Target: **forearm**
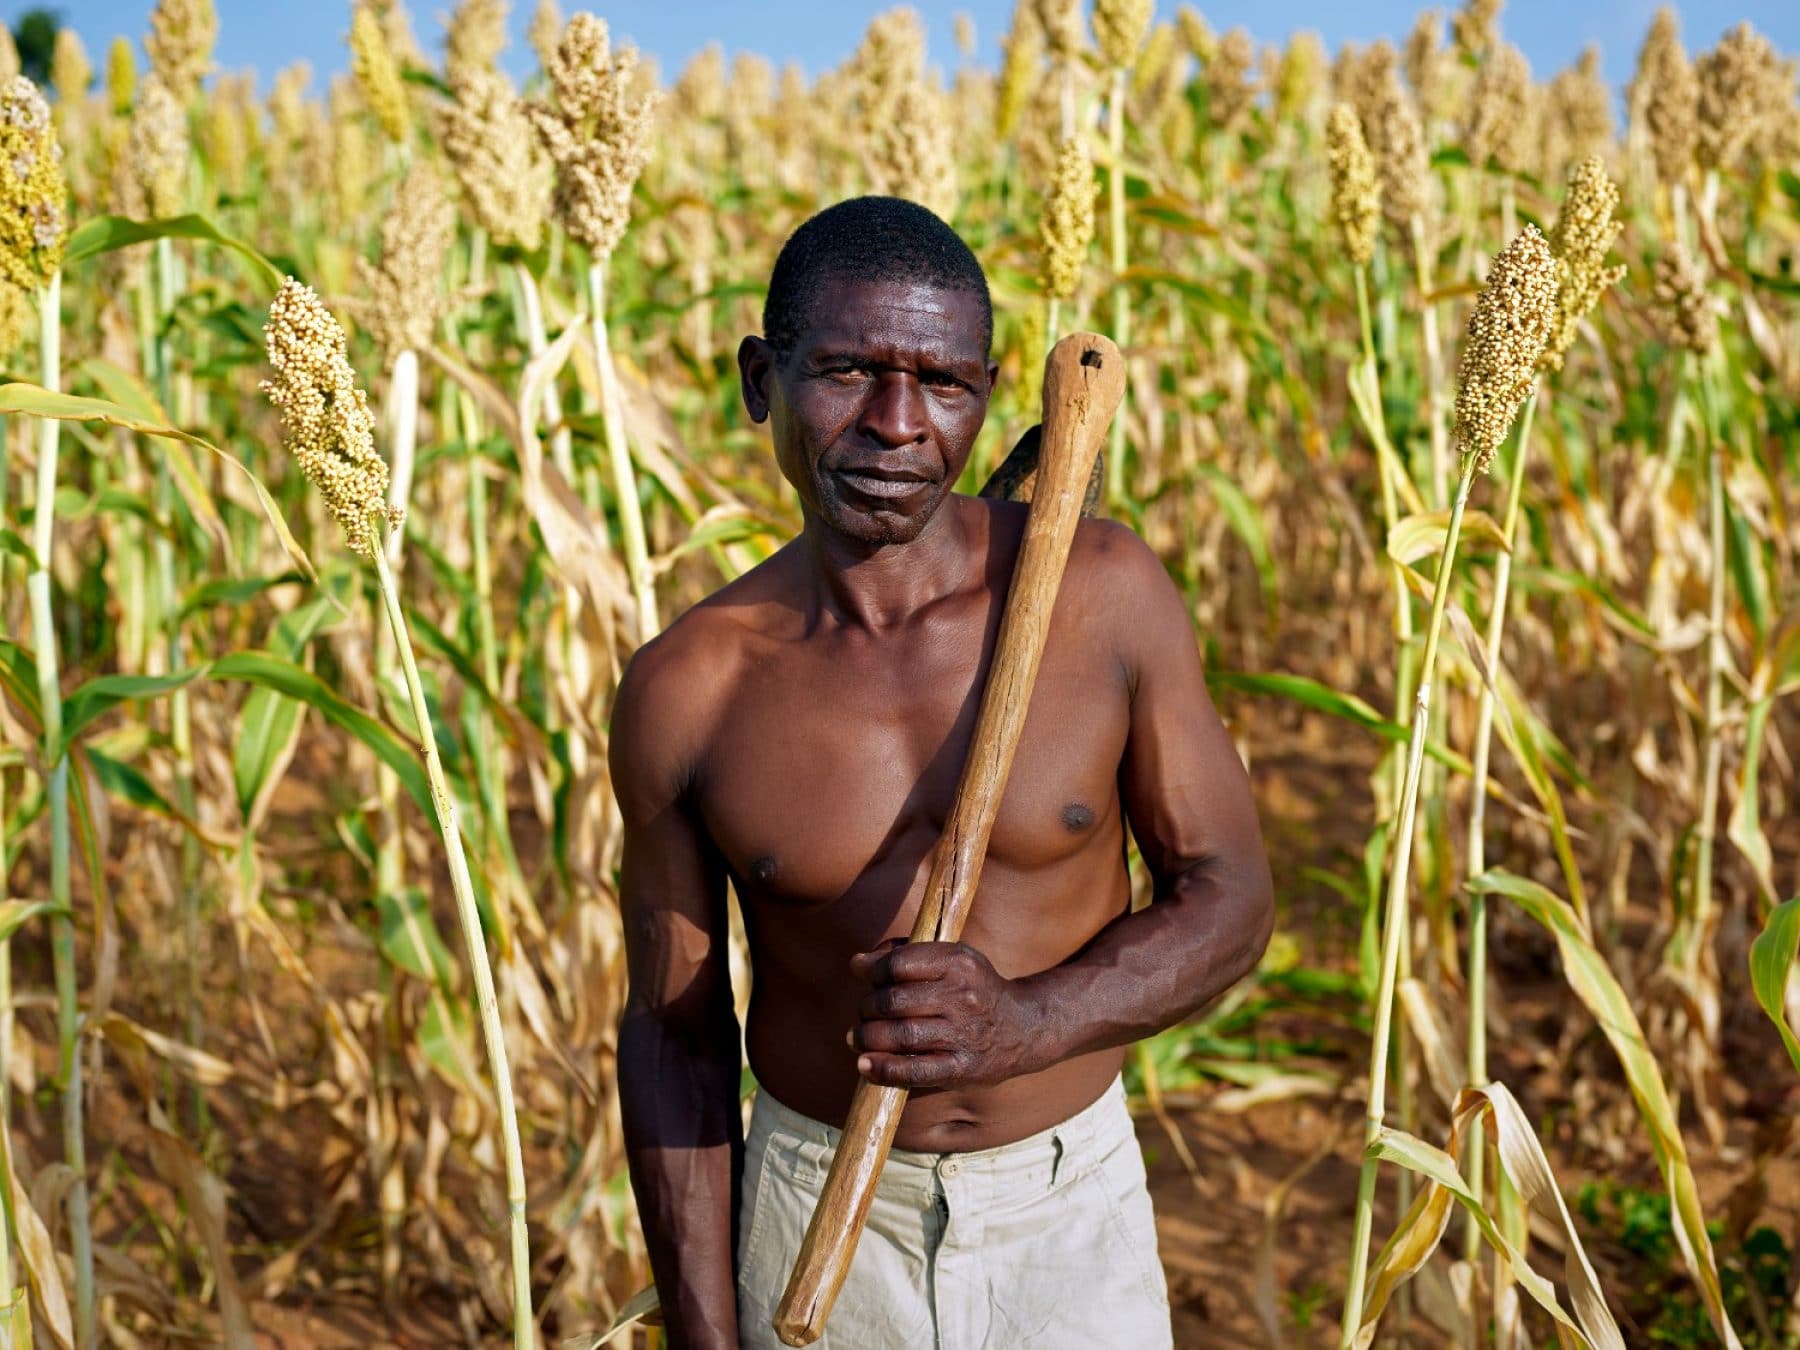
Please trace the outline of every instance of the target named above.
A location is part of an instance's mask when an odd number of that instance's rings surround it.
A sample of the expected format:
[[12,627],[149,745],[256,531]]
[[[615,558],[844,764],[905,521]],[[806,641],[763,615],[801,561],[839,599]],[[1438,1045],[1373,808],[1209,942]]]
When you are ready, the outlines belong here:
[[1238,868],[1201,864],[1178,875],[1156,902],[1141,910],[1120,916],[1066,963],[1018,982],[1032,1005],[1041,1033],[1031,1037],[1036,1070],[1081,1054],[1127,1045],[1175,1024],[1201,1008],[1254,968],[1272,932],[1273,909],[1267,868],[1259,858]]
[[735,1228],[743,1143],[738,1103],[739,1057],[735,1020],[698,1034],[642,1011],[628,1011],[620,1029],[619,1060],[622,1114],[628,1163],[672,1350],[735,1349],[738,1343],[735,1278]]

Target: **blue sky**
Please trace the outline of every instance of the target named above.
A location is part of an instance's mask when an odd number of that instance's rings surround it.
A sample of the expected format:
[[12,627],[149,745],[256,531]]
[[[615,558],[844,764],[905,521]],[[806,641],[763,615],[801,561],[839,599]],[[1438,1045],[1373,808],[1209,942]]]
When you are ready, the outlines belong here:
[[[708,40],[722,41],[728,51],[756,50],[779,62],[796,59],[812,72],[834,65],[852,49],[871,16],[890,6],[877,0],[591,0],[588,5],[659,60],[669,77]],[[321,75],[344,68],[349,0],[215,0],[222,21],[217,61],[221,69],[258,71],[265,86],[274,69],[303,58]],[[1540,78],[1569,63],[1587,43],[1600,44],[1609,78],[1618,85],[1630,76],[1638,45],[1658,0],[1513,0],[1502,16],[1504,30],[1525,52]],[[1197,5],[1217,30],[1242,25],[1261,41],[1280,41],[1299,29],[1316,29],[1333,48],[1341,41],[1403,36],[1422,4],[1414,0],[1366,0],[1354,5],[1318,0],[1214,0]],[[1786,52],[1800,51],[1800,4],[1792,0],[1737,0],[1732,4],[1682,4],[1684,35],[1690,48],[1708,45],[1738,20],[1749,19]],[[993,63],[1013,6],[1011,0],[911,0],[928,24],[934,60],[948,70],[957,60],[950,26],[957,11],[968,12],[977,23],[981,62]],[[81,34],[97,64],[115,34],[142,35],[154,0],[50,0]],[[442,20],[456,0],[412,0],[415,28],[429,53],[441,51]],[[530,60],[523,33],[536,0],[514,0],[515,64],[522,69]],[[0,15],[10,23],[31,4],[0,0]],[[1178,0],[1157,0],[1158,17],[1171,17]],[[565,13],[581,6],[574,0],[562,0]]]

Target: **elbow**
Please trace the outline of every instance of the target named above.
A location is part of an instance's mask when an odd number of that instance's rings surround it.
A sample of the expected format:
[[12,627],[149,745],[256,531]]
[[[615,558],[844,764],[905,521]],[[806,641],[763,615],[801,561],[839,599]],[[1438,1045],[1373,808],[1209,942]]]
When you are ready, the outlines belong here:
[[1272,878],[1266,859],[1259,857],[1245,888],[1240,931],[1243,935],[1243,945],[1235,978],[1241,979],[1256,968],[1273,937],[1275,925],[1275,908]]

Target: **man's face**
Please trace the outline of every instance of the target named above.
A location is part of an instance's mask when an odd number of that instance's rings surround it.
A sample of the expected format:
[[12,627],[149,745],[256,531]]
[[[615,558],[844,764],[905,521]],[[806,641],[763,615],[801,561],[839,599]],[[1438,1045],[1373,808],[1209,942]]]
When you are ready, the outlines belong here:
[[921,533],[960,476],[982,424],[998,367],[989,361],[980,298],[966,291],[918,283],[827,278],[812,301],[807,329],[791,354],[781,358],[761,338],[746,338],[739,353],[744,399],[753,420],[769,419],[778,466],[797,490],[806,516],[853,540],[871,545],[909,542]]

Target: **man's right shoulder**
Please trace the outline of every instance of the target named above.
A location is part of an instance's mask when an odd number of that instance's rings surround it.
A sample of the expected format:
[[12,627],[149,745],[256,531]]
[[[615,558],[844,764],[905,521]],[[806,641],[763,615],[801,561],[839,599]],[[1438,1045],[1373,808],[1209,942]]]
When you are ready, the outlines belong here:
[[622,676],[612,710],[611,731],[615,780],[623,771],[631,777],[678,778],[685,787],[696,773],[710,735],[723,713],[758,637],[756,614],[760,580],[747,573],[690,609],[630,657]]

